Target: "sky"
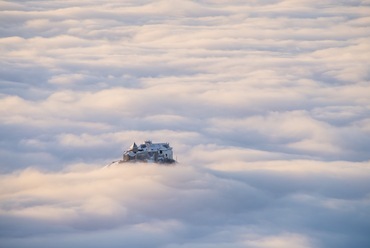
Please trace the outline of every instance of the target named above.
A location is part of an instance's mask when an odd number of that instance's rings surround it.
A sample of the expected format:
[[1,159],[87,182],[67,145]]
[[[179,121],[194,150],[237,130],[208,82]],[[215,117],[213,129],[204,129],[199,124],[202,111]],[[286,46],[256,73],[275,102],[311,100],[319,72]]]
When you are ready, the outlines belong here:
[[[208,0],[192,1],[188,0],[60,1],[0,1],[0,247],[77,247],[240,248],[277,248],[370,247],[370,105],[370,0],[258,0],[244,1]],[[139,164],[104,168],[112,161],[120,159],[123,151],[134,142],[139,143],[149,139],[155,142],[170,142],[179,163],[174,166]]]

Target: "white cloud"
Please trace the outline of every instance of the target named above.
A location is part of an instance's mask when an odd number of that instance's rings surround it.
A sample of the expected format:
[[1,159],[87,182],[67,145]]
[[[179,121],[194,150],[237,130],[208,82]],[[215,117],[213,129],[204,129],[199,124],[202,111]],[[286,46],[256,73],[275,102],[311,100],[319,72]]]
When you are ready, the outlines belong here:
[[[27,170],[1,176],[1,219],[10,223],[6,231],[2,230],[2,236],[14,231],[13,239],[3,238],[4,244],[11,244],[20,236],[26,235],[25,239],[30,242],[31,248],[38,243],[34,241],[40,238],[47,244],[52,241],[42,235],[47,232],[64,244],[78,245],[80,241],[84,247],[91,244],[86,237],[92,237],[97,242],[103,242],[105,234],[111,236],[113,242],[128,242],[134,245],[147,247],[149,245],[136,237],[148,234],[153,246],[179,247],[183,241],[195,247],[212,247],[227,241],[231,246],[238,247],[243,244],[253,247],[264,244],[273,247],[290,242],[301,247],[315,247],[313,243],[323,246],[336,240],[321,240],[321,236],[336,231],[317,226],[314,222],[320,222],[314,211],[332,213],[324,219],[334,226],[338,225],[342,220],[368,208],[369,172],[369,163],[351,163],[345,162],[328,164],[309,161],[279,162],[264,162],[234,165],[230,171],[222,160],[214,169],[195,168],[182,164],[175,167],[144,165],[123,166],[92,170],[87,167],[55,173],[46,173],[33,170]],[[26,221],[40,228],[48,228],[48,230],[30,229],[23,225]],[[365,224],[366,220],[358,220],[351,225]],[[72,239],[76,235],[84,235],[84,240]],[[120,236],[124,232],[132,235]],[[304,222],[305,229],[299,229]],[[160,240],[156,240],[153,236],[158,236]],[[214,164],[218,163],[215,157]]]
[[[301,1],[281,0],[247,1],[159,1],[144,0],[140,1],[48,1],[0,2],[0,148],[1,196],[0,247],[80,246],[99,247],[103,243],[120,248],[123,243],[130,247],[326,247],[368,246],[368,168],[370,140],[369,107],[369,1]],[[94,169],[120,158],[123,148],[146,139],[171,143],[181,164],[175,167],[128,167],[105,171]]]

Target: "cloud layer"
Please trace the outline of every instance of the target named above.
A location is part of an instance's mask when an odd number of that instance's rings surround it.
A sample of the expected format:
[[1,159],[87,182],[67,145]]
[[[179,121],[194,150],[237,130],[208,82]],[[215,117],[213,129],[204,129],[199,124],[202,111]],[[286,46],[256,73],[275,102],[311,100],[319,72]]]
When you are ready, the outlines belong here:
[[370,226],[368,217],[370,204],[369,192],[370,188],[370,163],[333,162],[294,161],[244,162],[216,163],[208,168],[182,165],[174,167],[144,165],[120,166],[107,169],[77,169],[56,173],[44,173],[30,169],[20,172],[1,176],[1,227],[2,247],[38,247],[42,245],[54,247],[98,247],[104,243],[109,247],[122,247],[122,245],[133,247],[347,247],[351,245],[364,248],[369,242],[367,231]]
[[[366,247],[370,242],[366,234],[370,224],[369,199],[370,102],[369,98],[370,2],[365,0],[341,1],[272,0],[256,1],[154,1],[80,1],[76,3],[68,1],[1,1],[0,6],[0,178],[0,247],[76,246],[101,247],[102,242],[112,247],[165,247]],[[98,168],[120,157],[123,148],[146,139],[171,143],[181,166],[168,168],[143,166],[102,170]]]

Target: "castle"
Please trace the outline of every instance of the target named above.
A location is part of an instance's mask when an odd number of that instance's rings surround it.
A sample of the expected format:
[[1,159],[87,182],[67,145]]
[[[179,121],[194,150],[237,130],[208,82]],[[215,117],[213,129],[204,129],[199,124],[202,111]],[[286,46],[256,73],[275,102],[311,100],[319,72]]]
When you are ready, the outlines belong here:
[[169,143],[154,143],[149,140],[139,145],[133,144],[128,150],[124,151],[123,155],[123,159],[119,163],[132,162],[136,162],[157,163],[162,163],[171,164],[177,162],[173,158],[173,152],[172,147],[170,147]]

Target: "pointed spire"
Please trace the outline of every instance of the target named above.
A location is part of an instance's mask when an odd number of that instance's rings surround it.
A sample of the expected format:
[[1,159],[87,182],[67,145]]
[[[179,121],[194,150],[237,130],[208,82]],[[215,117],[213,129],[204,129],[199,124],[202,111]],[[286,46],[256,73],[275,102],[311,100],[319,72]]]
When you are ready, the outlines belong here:
[[132,151],[137,152],[138,148],[135,142],[133,143],[135,144],[131,145],[129,150]]

